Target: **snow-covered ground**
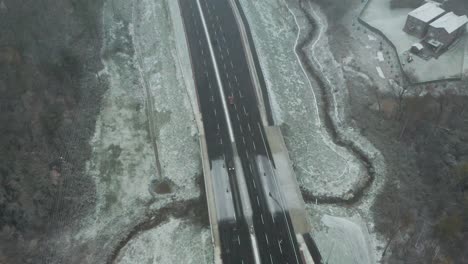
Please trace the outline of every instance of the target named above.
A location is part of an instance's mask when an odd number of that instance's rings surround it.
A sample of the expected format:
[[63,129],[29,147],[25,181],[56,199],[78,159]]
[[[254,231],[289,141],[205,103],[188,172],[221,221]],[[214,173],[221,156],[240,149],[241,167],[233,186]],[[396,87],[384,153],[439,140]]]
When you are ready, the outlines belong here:
[[[331,250],[335,250],[336,256],[330,258],[328,263],[375,263],[379,261],[384,242],[382,237],[377,234],[374,229],[374,220],[371,211],[375,198],[384,184],[387,171],[384,157],[372,144],[355,129],[349,121],[347,100],[349,95],[343,71],[346,67],[347,61],[337,62],[330,49],[329,35],[324,33],[329,29],[326,16],[321,12],[320,7],[309,3],[304,9],[311,15],[319,27],[317,39],[313,42],[309,51],[309,56],[323,74],[329,89],[333,91],[332,101],[336,107],[332,109],[331,115],[337,127],[338,132],[343,139],[359,149],[366,156],[372,164],[372,169],[374,173],[374,180],[356,204],[345,208],[338,205],[309,205],[308,209],[315,225],[314,230],[318,237],[317,243],[323,254]],[[351,27],[350,21],[353,21],[353,11],[349,11],[343,19],[344,23]],[[329,242],[339,239],[344,241],[338,249]],[[370,77],[359,72],[354,72],[366,80]],[[374,41],[371,34],[368,41]],[[375,79],[377,73],[371,77]]]
[[405,24],[407,15],[412,9],[404,8],[390,9],[390,0],[381,0],[377,1],[369,0],[370,1],[367,7],[364,11],[361,18],[370,25],[383,33],[395,46],[402,62],[405,72],[412,73],[417,77],[417,81],[422,82],[432,81],[461,76],[464,65],[464,54],[467,43],[467,36],[462,37],[437,59],[432,58],[428,61],[413,55],[414,61],[410,63],[406,63],[407,57],[406,52],[410,49],[412,45],[421,41],[421,40],[404,32],[403,28]]
[[116,260],[116,264],[154,263],[163,264],[169,264],[178,263],[191,264],[212,263],[213,258],[212,253],[211,235],[209,229],[203,228],[185,220],[171,218],[167,221],[156,228],[152,229],[141,234],[136,237],[121,250],[119,255]]
[[[56,244],[62,259],[70,263],[105,263],[119,240],[123,239],[131,229],[145,219],[147,213],[154,212],[172,202],[199,198],[200,191],[196,181],[201,174],[199,151],[198,134],[190,102],[177,60],[174,37],[168,9],[165,1],[138,0],[134,1],[114,0],[105,2],[103,14],[104,45],[102,51],[102,59],[105,69],[98,74],[109,83],[109,87],[102,100],[101,111],[96,124],[95,134],[91,142],[92,148],[91,156],[87,164],[87,171],[95,179],[96,197],[94,211],[75,227],[71,227],[50,240],[52,244]],[[208,232],[200,227],[191,227],[182,220],[171,220],[169,227],[163,229],[169,238],[179,231],[173,227],[181,226],[185,236],[196,238],[197,242],[209,240]],[[161,176],[168,179],[173,185],[172,193],[154,197],[150,193],[149,189],[151,181]],[[199,251],[201,243],[185,243],[186,252]],[[160,248],[161,258],[176,245],[170,238],[166,243],[167,249]],[[161,165],[161,175],[158,174],[156,154]],[[152,124],[154,133],[150,134],[148,128]],[[72,253],[78,250],[86,255]],[[140,241],[131,245],[142,245]],[[153,146],[157,146],[156,153]]]
[[275,119],[281,127],[295,168],[299,184],[312,194],[321,197],[331,197],[350,198],[349,193],[360,186],[362,178],[366,174],[364,169],[358,161],[345,149],[334,144],[327,133],[319,109],[322,102],[317,100],[317,92],[306,77],[294,51],[294,47],[297,43],[298,33],[294,17],[290,14],[284,1],[253,1],[241,0],[240,2],[248,20],[256,49],[259,54],[259,58],[263,73],[265,77]]
[[[333,196],[351,189],[349,185],[362,186],[356,183],[365,181],[367,173],[360,163],[347,149],[334,145],[324,128],[321,111],[325,111],[318,95],[320,91],[316,82],[308,80],[301,67],[300,61],[294,52],[295,45],[306,37],[311,27],[297,1],[293,0],[281,1],[246,1],[240,0],[249,21],[262,68],[270,93],[277,103],[272,104],[281,115],[278,119],[284,121],[282,127],[300,185],[313,193]],[[336,61],[329,48],[327,29],[327,19],[316,6],[304,1],[304,8],[314,19],[318,26],[316,38],[306,48],[306,53],[313,64],[320,72],[330,95],[330,115],[340,137],[366,155],[372,163],[376,179],[358,200],[359,202],[347,209],[337,205],[308,205],[307,208],[313,228],[312,234],[316,239],[322,254],[326,258],[326,252],[332,250],[336,253],[334,258],[329,258],[329,263],[374,263],[378,261],[382,242],[373,229],[373,219],[370,210],[376,194],[384,181],[383,177],[386,171],[384,159],[378,150],[365,138],[349,124],[347,103],[348,93],[342,69],[344,65]],[[347,242],[334,249],[331,248],[335,240]]]
[[376,263],[373,252],[373,248],[369,247],[374,244],[369,235],[365,223],[357,214],[353,217],[341,217],[326,215],[326,214],[322,216],[320,224],[321,226],[320,231],[314,233],[314,237],[317,242],[317,245],[326,263],[341,264],[367,264]]
[[194,180],[201,175],[200,154],[196,125],[189,97],[185,88],[184,81],[178,61],[169,9],[166,1],[139,0],[134,6],[133,11],[134,32],[133,38],[136,49],[136,54],[142,74],[141,82],[147,84],[150,92],[149,96],[153,99],[155,112],[153,116],[155,124],[157,145],[162,172],[162,176],[170,179],[176,186],[175,195],[186,200],[200,194]]

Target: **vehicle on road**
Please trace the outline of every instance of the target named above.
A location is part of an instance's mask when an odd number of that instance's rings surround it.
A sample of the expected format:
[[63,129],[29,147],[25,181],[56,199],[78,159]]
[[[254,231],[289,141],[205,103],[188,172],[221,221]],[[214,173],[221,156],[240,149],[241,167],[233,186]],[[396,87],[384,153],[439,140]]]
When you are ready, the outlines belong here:
[[234,165],[232,161],[229,161],[228,166],[228,171],[234,171],[235,169]]

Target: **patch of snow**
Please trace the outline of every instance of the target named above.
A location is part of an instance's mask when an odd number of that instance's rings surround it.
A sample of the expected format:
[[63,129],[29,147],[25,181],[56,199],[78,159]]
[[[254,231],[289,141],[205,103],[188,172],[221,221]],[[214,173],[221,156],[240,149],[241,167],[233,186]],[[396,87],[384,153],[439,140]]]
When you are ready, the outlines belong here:
[[346,56],[344,59],[343,57],[342,64],[347,65],[348,65],[354,60],[354,56]]
[[152,117],[155,124],[158,153],[161,165],[162,176],[170,179],[176,186],[176,195],[188,199],[199,194],[198,187],[195,183],[195,179],[201,172],[198,137],[193,134],[197,129],[189,97],[185,88],[185,84],[178,60],[172,23],[170,19],[169,9],[165,1],[141,0],[139,5],[134,6],[133,19],[136,25],[132,37],[135,44],[136,55],[140,58],[135,58],[141,67],[143,77],[142,83],[147,83],[152,101],[155,112]]
[[383,72],[381,67],[380,66],[376,66],[376,70],[377,70],[379,76],[383,79],[385,79],[385,76]]
[[[387,171],[384,157],[373,145],[354,128],[350,126],[345,122],[338,126],[338,132],[342,138],[346,141],[352,142],[354,146],[358,148],[367,156],[372,163],[375,173],[375,178],[370,188],[365,191],[362,197],[356,205],[349,208],[345,208],[337,205],[309,205],[310,214],[313,223],[321,222],[320,218],[316,219],[316,215],[326,214],[345,217],[358,216],[362,218],[369,231],[370,239],[369,248],[369,253],[375,261],[380,259],[382,246],[384,243],[382,239],[373,229],[373,217],[371,210],[376,195],[380,190],[383,185]],[[327,35],[323,35],[318,46],[320,48],[316,53],[314,59],[320,61],[325,66],[321,68],[329,78],[330,89],[337,89],[338,91],[332,99],[339,105],[346,106],[348,94],[346,89],[340,89],[340,87],[346,88],[344,76],[342,70],[348,71],[361,77],[365,82],[372,83],[371,78],[367,75],[348,66],[340,67],[335,66],[337,63],[330,51]],[[316,19],[324,16],[321,12],[318,6],[310,4],[308,11]],[[351,27],[351,21],[355,19],[352,11],[345,15],[348,20],[342,22]],[[326,23],[322,23],[324,29],[326,32]],[[340,111],[341,116],[348,111],[342,111]]]
[[353,188],[362,175],[362,168],[352,155],[345,149],[335,145],[330,138],[321,119],[319,112],[319,106],[323,102],[318,102],[315,93],[316,89],[304,73],[302,66],[294,50],[299,40],[295,17],[290,14],[287,6],[281,1],[253,1],[241,0],[240,2],[248,20],[262,70],[266,80],[268,92],[272,101],[274,112],[281,108],[281,116],[286,143],[290,152],[290,156],[296,167],[296,173],[299,184],[315,195],[342,196],[349,190]]
[[166,222],[155,228],[138,235],[127,244],[121,251],[115,263],[120,264],[149,263],[167,264],[180,263],[188,264],[211,263],[213,262],[211,238],[209,229],[200,229],[200,227],[184,220],[171,218]]
[[380,62],[383,62],[384,61],[384,57],[382,52],[380,51],[377,52],[377,57]]
[[269,99],[273,113],[274,122],[276,125],[280,125],[284,123],[283,114],[280,106],[276,97],[275,93],[268,93]]
[[317,245],[322,255],[322,257],[328,264],[372,264],[376,262],[372,253],[372,245],[367,228],[360,217],[356,216],[350,218],[348,217],[337,217],[328,215],[324,215],[321,219],[322,225],[321,230],[314,233],[317,243]]
[[[92,148],[89,161],[86,166],[88,174],[92,176],[95,182],[96,194],[95,209],[76,226],[70,227],[55,237],[50,237],[51,243],[61,244],[59,255],[69,263],[104,263],[116,244],[126,233],[143,219],[148,210],[154,210],[177,200],[193,199],[201,195],[196,181],[201,172],[197,131],[192,110],[181,74],[180,65],[176,63],[175,41],[165,1],[138,0],[138,1],[109,0],[104,3],[102,18],[104,38],[102,52],[102,61],[105,68],[97,74],[102,78],[107,78],[109,87],[103,97],[100,114],[97,119],[94,136],[91,141]],[[150,113],[155,129],[155,137],[162,175],[174,183],[174,192],[169,195],[153,198],[148,190],[151,180],[161,176],[157,173],[155,154],[148,130],[147,103],[153,103],[154,112]],[[85,256],[81,253],[83,248],[87,248]],[[149,95],[145,87],[149,89]]]
[[[317,195],[339,195],[342,190],[351,188],[352,183],[364,179],[366,172],[359,162],[346,150],[333,144],[323,126],[318,111],[323,102],[317,101],[314,92],[317,88],[302,72],[301,66],[294,52],[294,48],[301,37],[301,31],[309,26],[298,6],[298,1],[252,1],[240,0],[241,4],[249,22],[262,69],[266,79],[269,92],[274,94],[283,112],[283,131],[299,183],[302,187]],[[370,261],[377,260],[380,253],[375,245],[382,245],[381,240],[373,230],[373,219],[370,210],[375,196],[383,182],[386,169],[384,159],[378,150],[364,138],[354,128],[346,126],[344,122],[339,124],[338,120],[345,120],[347,92],[340,64],[335,61],[328,47],[328,39],[325,33],[327,22],[316,6],[310,5],[309,11],[314,17],[321,16],[317,21],[321,27],[318,40],[314,41],[313,47],[306,47],[310,59],[318,60],[330,88],[337,90],[333,94],[334,109],[332,116],[341,127],[339,132],[344,139],[351,142],[366,153],[372,161],[377,175],[371,189],[367,190],[359,205],[349,215],[360,215],[371,232],[368,245]],[[326,212],[332,215],[342,215],[347,216],[346,209],[340,206],[310,205],[306,208],[310,213],[311,224],[321,223],[321,219],[313,218],[319,213]],[[370,77],[358,72],[368,82]]]
[[356,75],[362,78],[370,85],[372,85],[372,81],[370,77],[368,75],[361,72],[357,71],[352,68],[348,66],[344,66],[343,69],[344,71],[351,72]]

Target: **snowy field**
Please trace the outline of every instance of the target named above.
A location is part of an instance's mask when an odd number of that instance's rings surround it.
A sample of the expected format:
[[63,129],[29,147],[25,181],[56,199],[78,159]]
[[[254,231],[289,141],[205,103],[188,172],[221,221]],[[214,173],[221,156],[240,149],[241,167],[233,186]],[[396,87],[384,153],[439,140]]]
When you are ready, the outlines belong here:
[[350,198],[350,193],[360,186],[362,177],[365,173],[364,169],[356,159],[345,149],[334,144],[327,133],[320,115],[320,103],[316,97],[317,88],[312,86],[303,71],[294,51],[298,33],[294,17],[289,12],[283,0],[259,1],[253,1],[241,0],[240,2],[248,20],[258,54],[263,73],[265,77],[276,124],[281,126],[290,155],[293,162],[299,184],[310,193],[319,197],[339,197],[345,199]]
[[403,28],[405,24],[407,15],[412,9],[406,8],[390,9],[390,0],[384,0],[374,1],[370,0],[368,5],[361,17],[365,22],[382,32],[395,46],[398,54],[403,65],[404,71],[415,75],[417,82],[423,82],[447,79],[445,78],[461,77],[462,72],[464,65],[464,59],[465,47],[467,44],[467,37],[462,37],[455,43],[441,56],[437,59],[431,59],[428,61],[413,55],[414,61],[410,63],[406,63],[407,57],[406,52],[410,49],[411,45],[420,41],[419,39],[404,32]]
[[[144,219],[149,211],[154,212],[172,202],[199,198],[200,191],[196,181],[201,174],[197,131],[190,103],[177,61],[171,21],[165,1],[135,0],[137,1],[109,0],[104,4],[103,17],[104,45],[102,52],[102,60],[105,67],[100,76],[109,82],[109,87],[102,100],[101,110],[96,126],[94,137],[91,142],[93,152],[87,165],[88,172],[95,180],[96,192],[95,211],[76,227],[71,227],[51,240],[51,244],[61,245],[59,255],[69,263],[104,263],[119,240]],[[167,238],[175,237],[176,227],[182,228],[184,234],[179,238],[190,237],[198,243],[186,243],[184,251],[188,253],[201,250],[201,241],[209,241],[210,236],[207,230],[202,231],[181,220],[171,220],[165,229],[158,229],[154,232],[165,230]],[[172,193],[154,197],[150,194],[149,187],[152,180],[162,176],[173,184]],[[175,247],[170,238],[166,242],[167,250]],[[161,176],[158,172],[156,154],[161,165]],[[153,125],[153,133],[149,134],[148,125]],[[141,245],[142,241],[139,240],[131,245]],[[72,252],[86,252],[83,256]],[[123,259],[127,259],[132,256],[127,254]],[[166,251],[160,247],[160,252]],[[154,145],[158,146],[155,152]]]
[[133,17],[134,25],[134,31],[133,38],[139,63],[139,68],[142,72],[142,83],[146,83],[149,89],[149,97],[153,98],[155,112],[153,116],[155,125],[157,145],[162,171],[162,176],[171,180],[176,186],[175,195],[186,200],[199,195],[199,190],[194,181],[195,177],[201,175],[200,155],[197,130],[190,102],[178,62],[177,53],[175,49],[175,41],[167,1],[139,0],[134,7]]
[[319,231],[313,233],[316,242],[323,259],[330,264],[371,264],[376,263],[372,246],[375,244],[370,236],[365,223],[358,214],[351,217],[344,216],[340,217],[323,214],[318,222],[320,226]]
[[212,253],[211,235],[209,229],[204,229],[187,221],[171,218],[169,221],[162,224],[158,227],[150,230],[138,236],[125,246],[121,251],[115,262],[117,264],[128,264],[142,263],[154,264],[152,263],[165,264],[181,263],[188,264],[207,264],[212,263],[213,258]]

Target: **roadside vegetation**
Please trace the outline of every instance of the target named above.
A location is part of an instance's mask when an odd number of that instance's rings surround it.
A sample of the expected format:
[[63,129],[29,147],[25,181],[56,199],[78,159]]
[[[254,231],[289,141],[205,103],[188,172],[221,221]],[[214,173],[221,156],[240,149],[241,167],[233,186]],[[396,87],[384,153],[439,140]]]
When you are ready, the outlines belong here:
[[[468,139],[466,133],[468,126],[465,121],[468,116],[466,109],[468,98],[451,95],[442,95],[438,97],[427,95],[422,97],[404,98],[393,116],[387,119],[377,112],[372,120],[386,120],[384,127],[392,133],[384,133],[394,146],[389,148],[398,153],[391,154],[396,162],[395,175],[389,175],[390,181],[374,206],[377,217],[377,229],[391,238],[395,237],[395,241],[388,241],[394,253],[389,259],[410,260],[421,258],[441,260],[447,257],[458,263],[464,256],[463,249],[467,247],[466,241],[468,194],[467,184],[468,170]],[[372,131],[371,124],[362,120],[363,124]],[[392,155],[402,155],[401,159]]]
[[[379,50],[392,51],[383,39],[371,40],[368,29],[354,20],[363,6],[360,0],[349,1],[346,5],[340,0],[325,1],[318,0],[328,17],[330,46],[337,62],[350,57],[345,74],[346,85],[349,92],[350,116],[351,122],[383,153],[389,173],[375,177],[385,177],[386,182],[373,207],[375,229],[386,237],[386,243],[383,252],[383,263],[464,263],[468,257],[466,250],[468,246],[468,133],[468,98],[465,94],[468,81],[449,82],[416,86],[409,86],[401,77],[397,67],[393,67],[392,76],[393,84],[386,79],[383,83],[375,70],[377,62],[362,53],[371,56],[378,51],[378,43],[383,41],[383,47]],[[392,7],[414,8],[420,5],[423,1],[392,1]],[[467,6],[464,0],[449,0],[445,5],[460,9]],[[386,62],[392,63],[393,52],[384,52]],[[353,21],[345,20],[349,11],[353,13]]]

